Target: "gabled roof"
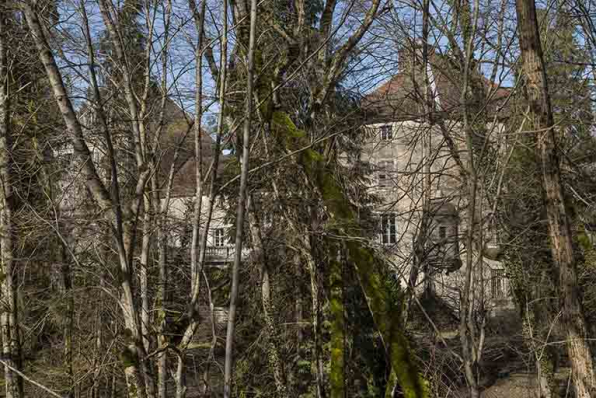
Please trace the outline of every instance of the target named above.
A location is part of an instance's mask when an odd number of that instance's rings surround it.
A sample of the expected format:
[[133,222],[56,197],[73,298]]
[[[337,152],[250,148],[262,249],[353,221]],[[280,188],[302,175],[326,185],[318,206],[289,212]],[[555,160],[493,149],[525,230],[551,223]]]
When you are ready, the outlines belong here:
[[[419,56],[410,52],[402,51],[400,55],[400,71],[364,98],[363,104],[368,118],[373,122],[381,122],[403,120],[419,120],[425,118],[424,105],[425,69]],[[459,69],[458,63],[449,58],[434,51],[429,54],[429,71],[430,91],[433,95],[435,108],[433,113],[435,117],[453,118],[461,115],[463,108],[461,97],[463,85],[463,74]],[[482,109],[488,112],[491,116],[506,117],[508,112],[506,99],[511,95],[512,90],[493,83],[477,72],[473,72],[476,80],[482,82],[484,94],[485,104],[479,104]]]

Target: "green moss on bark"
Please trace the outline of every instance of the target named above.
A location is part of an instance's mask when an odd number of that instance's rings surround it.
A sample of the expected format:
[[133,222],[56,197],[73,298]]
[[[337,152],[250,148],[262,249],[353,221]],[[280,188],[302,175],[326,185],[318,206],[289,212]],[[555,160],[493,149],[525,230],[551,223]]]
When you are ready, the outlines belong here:
[[[429,397],[426,382],[420,373],[415,359],[403,330],[401,315],[401,300],[396,301],[389,290],[379,269],[380,262],[371,249],[354,239],[345,239],[348,257],[354,265],[375,323],[383,339],[392,368],[388,388],[386,394],[390,394],[396,379],[406,398],[418,398]],[[308,147],[297,155],[297,162],[303,169],[309,180],[314,184],[321,195],[336,232],[348,238],[359,237],[363,235],[357,221],[356,213],[333,174],[326,166],[323,155]],[[272,133],[285,143],[290,151],[305,148],[310,144],[305,132],[297,128],[288,115],[277,110],[272,116]],[[333,379],[336,375],[332,374],[332,382],[340,382]]]
[[345,397],[345,362],[344,358],[345,346],[345,335],[344,308],[342,263],[336,259],[337,252],[335,245],[331,245],[330,262],[330,287],[331,291],[330,297],[331,329],[331,367],[330,372],[331,398],[341,398]]

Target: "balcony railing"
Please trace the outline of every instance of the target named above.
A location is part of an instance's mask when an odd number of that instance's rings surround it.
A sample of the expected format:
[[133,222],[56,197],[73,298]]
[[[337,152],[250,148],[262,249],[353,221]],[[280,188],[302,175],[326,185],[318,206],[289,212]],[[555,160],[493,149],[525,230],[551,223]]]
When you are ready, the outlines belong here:
[[212,262],[225,262],[232,261],[236,249],[232,246],[208,246],[206,249],[206,260]]

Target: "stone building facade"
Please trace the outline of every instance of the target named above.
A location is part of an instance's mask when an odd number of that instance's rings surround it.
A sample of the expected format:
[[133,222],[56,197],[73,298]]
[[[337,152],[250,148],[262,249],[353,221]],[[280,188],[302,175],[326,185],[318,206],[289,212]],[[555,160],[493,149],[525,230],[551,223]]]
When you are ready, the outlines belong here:
[[[411,52],[403,51],[400,55],[401,70],[364,99],[364,105],[368,120],[365,128],[369,138],[362,152],[362,160],[370,162],[373,166],[375,177],[370,188],[382,198],[382,203],[375,208],[378,214],[378,243],[388,252],[402,285],[413,284],[418,295],[430,290],[457,314],[466,269],[467,189],[461,165],[466,165],[468,157],[466,138],[461,120],[461,74],[458,74],[448,56],[432,51],[427,67],[422,66],[420,49],[415,46]],[[472,263],[475,268],[474,287],[475,304],[493,314],[505,309],[514,308],[509,282],[505,270],[494,254],[499,252],[498,232],[491,222],[491,207],[480,189],[480,202],[476,209],[475,245],[472,249]],[[484,106],[490,119],[485,128],[493,146],[498,146],[507,115],[506,100],[511,91],[499,87],[477,76],[484,86],[487,102]],[[428,98],[433,101],[430,108]]]

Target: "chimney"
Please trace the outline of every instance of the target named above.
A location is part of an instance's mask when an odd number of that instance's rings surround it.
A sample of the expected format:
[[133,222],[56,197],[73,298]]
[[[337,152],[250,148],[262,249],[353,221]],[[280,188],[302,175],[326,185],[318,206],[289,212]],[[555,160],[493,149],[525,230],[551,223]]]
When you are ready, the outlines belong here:
[[[411,71],[415,67],[422,67],[424,42],[420,39],[407,39],[404,45],[402,45],[398,51],[398,71],[401,73]],[[436,51],[435,47],[429,44],[428,47],[428,53],[429,59]]]

